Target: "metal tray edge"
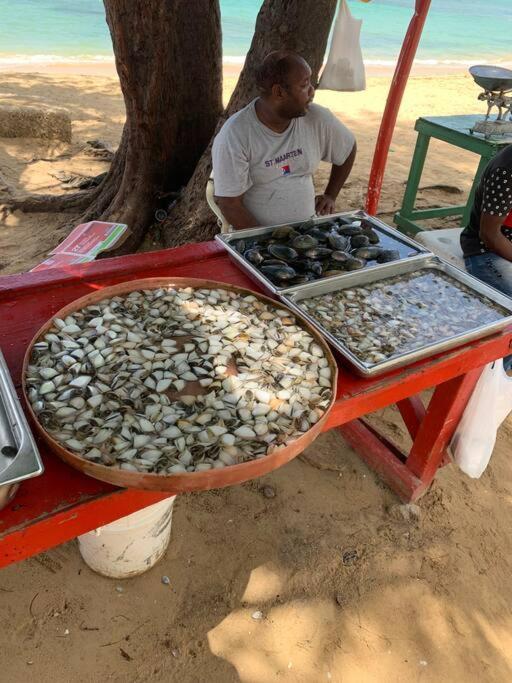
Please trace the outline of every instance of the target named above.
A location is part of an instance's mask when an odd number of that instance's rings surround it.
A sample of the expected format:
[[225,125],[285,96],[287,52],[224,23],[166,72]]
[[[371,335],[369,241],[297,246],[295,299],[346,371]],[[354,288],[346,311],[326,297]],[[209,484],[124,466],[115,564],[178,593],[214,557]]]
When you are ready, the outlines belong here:
[[2,394],[2,399],[12,421],[17,425],[19,432],[19,443],[18,452],[9,466],[5,468],[0,478],[0,485],[15,483],[43,474],[44,467],[26,418],[18,398],[3,355],[0,350],[0,385],[6,389]]
[[[369,366],[361,362],[355,355],[327,330],[298,305],[293,296],[302,292],[297,288],[281,296],[284,302],[297,313],[307,318],[345,359],[350,363],[359,374],[368,377],[374,377],[398,368],[410,365],[428,356],[447,351],[470,342],[475,339],[489,336],[503,329],[512,324],[512,299],[475,278],[469,274],[437,256],[434,255],[425,260],[424,266],[436,267],[443,271],[453,275],[460,281],[472,287],[476,292],[485,296],[510,311],[510,315],[469,332],[460,334],[432,345],[423,346],[413,351],[401,354],[387,361],[375,365]],[[332,278],[331,283],[336,279],[344,284],[343,290],[351,285],[347,281],[347,276],[339,276],[339,278]],[[407,264],[410,260],[399,262]]]

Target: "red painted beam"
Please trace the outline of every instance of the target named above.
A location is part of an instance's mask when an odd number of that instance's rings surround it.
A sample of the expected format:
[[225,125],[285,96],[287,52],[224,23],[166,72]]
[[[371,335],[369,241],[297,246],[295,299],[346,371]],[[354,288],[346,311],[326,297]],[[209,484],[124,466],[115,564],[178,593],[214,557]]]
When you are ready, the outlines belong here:
[[408,458],[407,465],[410,470],[428,486],[431,482],[442,461],[446,446],[450,442],[469,399],[484,368],[478,368],[463,376],[452,379],[445,383],[437,386]]
[[426,410],[420,396],[412,396],[396,403],[404,422],[409,432],[410,436],[414,439],[418,431],[422,421],[426,413]]
[[[0,536],[0,568],[44,551],[82,534],[144,508],[168,497],[169,493],[165,493],[128,489],[117,489],[112,494],[79,502],[28,526],[23,525],[18,528],[10,529],[8,535]],[[18,501],[17,496],[13,502]]]
[[431,0],[416,0],[415,13],[410,23],[404,39],[391,84],[379,131],[378,135],[369,179],[366,203],[366,209],[369,214],[375,215],[377,211],[389,149],[402,99],[430,5]]

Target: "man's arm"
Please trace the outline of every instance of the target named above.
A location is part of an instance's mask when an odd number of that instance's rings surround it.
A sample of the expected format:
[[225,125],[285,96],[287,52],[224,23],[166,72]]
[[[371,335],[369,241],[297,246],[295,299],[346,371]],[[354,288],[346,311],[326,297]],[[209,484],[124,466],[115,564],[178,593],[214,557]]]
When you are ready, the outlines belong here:
[[233,228],[240,229],[256,227],[258,224],[255,218],[247,209],[243,203],[243,195],[235,197],[227,197],[215,196],[215,200],[224,216]]
[[356,155],[356,143],[354,142],[353,148],[344,163],[340,165],[332,165],[329,181],[324,194],[315,196],[315,207],[317,215],[325,215],[335,213],[335,202],[338,195],[350,173],[353,166]]
[[503,216],[491,215],[488,213],[482,212],[480,220],[480,228],[479,232],[480,238],[488,249],[505,259],[512,261],[512,244],[507,237],[505,237],[501,231],[501,227],[504,219]]

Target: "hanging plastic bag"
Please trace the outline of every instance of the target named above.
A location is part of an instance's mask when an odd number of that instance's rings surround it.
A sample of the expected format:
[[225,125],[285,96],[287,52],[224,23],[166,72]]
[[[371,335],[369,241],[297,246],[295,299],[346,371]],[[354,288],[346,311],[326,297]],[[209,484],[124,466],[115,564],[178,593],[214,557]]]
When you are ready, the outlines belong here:
[[467,475],[473,478],[479,478],[489,463],[494,447],[498,428],[512,410],[512,378],[505,373],[502,358],[486,366],[476,385],[452,440],[451,447],[454,460]]
[[321,76],[318,88],[342,91],[358,91],[365,90],[366,86],[364,65],[359,41],[362,21],[353,18],[348,7],[346,0],[340,0],[338,15],[334,26],[331,44],[327,62]]

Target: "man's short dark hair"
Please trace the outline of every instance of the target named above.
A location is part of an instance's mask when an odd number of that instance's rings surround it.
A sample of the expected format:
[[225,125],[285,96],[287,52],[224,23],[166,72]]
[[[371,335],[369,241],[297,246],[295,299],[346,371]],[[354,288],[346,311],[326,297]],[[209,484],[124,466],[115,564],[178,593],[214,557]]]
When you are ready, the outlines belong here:
[[276,50],[268,54],[256,70],[256,84],[258,88],[262,93],[267,94],[271,92],[273,85],[279,85],[285,89],[289,87],[288,78],[291,70],[299,63],[304,61],[300,55],[290,50]]

